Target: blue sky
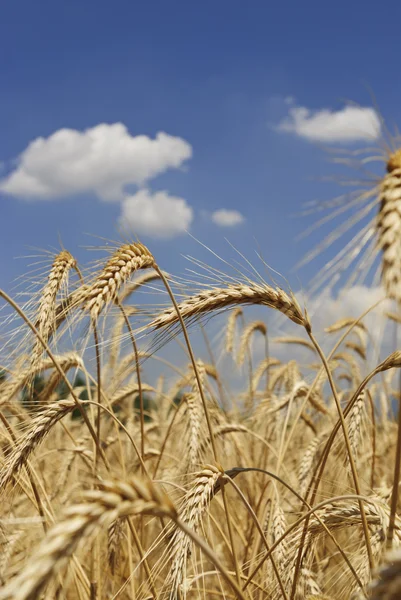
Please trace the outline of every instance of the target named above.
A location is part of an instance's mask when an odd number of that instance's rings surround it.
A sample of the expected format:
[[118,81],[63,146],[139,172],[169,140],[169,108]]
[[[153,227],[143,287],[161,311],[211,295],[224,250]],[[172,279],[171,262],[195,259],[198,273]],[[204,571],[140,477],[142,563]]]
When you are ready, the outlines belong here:
[[[290,218],[308,200],[331,198],[338,193],[338,185],[316,181],[334,172],[321,146],[336,140],[340,147],[355,141],[347,139],[347,126],[370,127],[367,113],[344,114],[349,99],[372,111],[371,89],[388,124],[401,123],[399,62],[401,6],[393,0],[381,8],[377,2],[354,3],[341,0],[332,5],[320,2],[213,1],[86,1],[3,0],[0,11],[0,76],[2,81],[0,120],[0,196],[2,220],[0,286],[10,290],[14,279],[27,270],[29,261],[15,258],[32,253],[30,247],[47,249],[59,246],[58,238],[83,263],[93,258],[82,246],[103,244],[95,236],[118,240],[121,218],[151,248],[163,268],[180,274],[187,266],[180,254],[190,254],[210,261],[206,252],[184,232],[184,227],[227,260],[234,256],[224,237],[257,263],[254,252],[260,250],[268,263],[291,280],[295,288],[306,285],[320,260],[295,277],[289,271],[312,242],[295,243],[294,238],[310,221]],[[30,163],[24,151],[37,137],[44,141]],[[328,127],[326,139],[317,139],[325,129],[312,119],[322,111]],[[102,148],[95,156],[88,139],[94,133]],[[26,183],[27,168],[32,169],[36,188]],[[171,136],[163,142],[153,142],[160,131]],[[67,136],[59,136],[56,149],[54,134],[68,128]],[[129,148],[125,167],[121,148]],[[109,129],[118,122],[127,128]],[[341,118],[333,128],[333,115]],[[71,143],[70,155],[63,146]],[[76,175],[80,164],[85,173]]]

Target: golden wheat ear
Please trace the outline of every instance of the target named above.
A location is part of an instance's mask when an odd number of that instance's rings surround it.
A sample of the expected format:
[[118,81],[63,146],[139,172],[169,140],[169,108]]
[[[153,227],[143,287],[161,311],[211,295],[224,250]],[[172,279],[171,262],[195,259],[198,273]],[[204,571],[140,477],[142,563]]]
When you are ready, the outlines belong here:
[[131,276],[138,270],[150,268],[155,264],[154,258],[150,251],[141,243],[124,244],[114,252],[100,272],[96,276],[92,284],[87,291],[86,296],[85,308],[90,314],[92,321],[95,322],[104,308],[116,298],[119,290],[123,284],[127,282]]
[[[353,188],[350,192],[327,202],[315,203],[311,210],[305,211],[305,216],[314,211],[326,211],[325,215],[307,228],[301,237],[305,237],[320,227],[336,220],[340,223],[315,247],[297,264],[298,268],[321,256],[323,252],[348,234],[348,238],[336,255],[329,258],[324,266],[313,278],[310,285],[311,292],[321,290],[327,285],[331,287],[340,281],[347,286],[364,283],[369,277],[376,285],[379,281],[379,270],[384,288],[389,298],[401,299],[400,283],[401,279],[401,153],[399,137],[388,134],[384,129],[377,148],[365,148],[341,153],[334,159],[334,163],[339,163],[356,171],[354,178],[342,178],[339,184]],[[381,162],[382,174],[367,170],[367,165],[372,162]],[[377,268],[379,256],[381,267]]]
[[[274,288],[266,284],[249,282],[245,284],[230,284],[224,288],[212,288],[190,297],[179,303],[178,308],[184,320],[198,317],[213,311],[219,311],[239,305],[263,305],[275,309],[284,314],[295,323],[302,325],[308,329],[310,325],[308,320],[294,296],[279,288]],[[171,327],[177,324],[178,320],[177,313],[174,308],[168,308],[157,316],[147,327],[154,330]]]
[[[56,306],[57,296],[63,285],[67,283],[70,269],[75,269],[79,272],[75,258],[67,250],[62,250],[54,259],[47,281],[42,291],[40,298],[36,321],[36,327],[46,344],[56,329]],[[31,367],[35,369],[43,354],[43,345],[36,339],[32,354],[31,363]]]
[[380,203],[379,212],[377,218],[377,227],[378,247],[382,252],[382,271],[381,275],[383,284],[388,297],[394,299],[399,303],[401,300],[401,148],[390,156],[387,165],[387,174],[381,182],[379,199]]

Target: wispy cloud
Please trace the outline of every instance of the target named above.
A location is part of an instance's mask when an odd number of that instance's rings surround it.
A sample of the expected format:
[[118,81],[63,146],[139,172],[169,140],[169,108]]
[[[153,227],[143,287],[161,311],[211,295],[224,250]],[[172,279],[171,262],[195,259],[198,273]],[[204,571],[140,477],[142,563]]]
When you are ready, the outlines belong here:
[[193,220],[193,210],[183,198],[171,196],[165,191],[160,191],[152,194],[149,190],[143,189],[132,195],[128,196],[123,200],[120,221],[122,227],[136,233],[160,239],[169,239],[181,234],[188,230]]
[[331,143],[340,142],[373,141],[380,135],[381,125],[380,120],[375,110],[369,107],[347,106],[338,111],[326,109],[312,110],[302,106],[295,105],[292,98],[287,98],[286,103],[290,106],[288,115],[275,127],[278,131],[295,134],[299,137],[312,141]]
[[50,200],[85,193],[93,193],[100,199],[110,201],[119,201],[123,199],[125,186],[132,184],[142,186],[158,175],[169,169],[177,169],[192,156],[192,146],[184,139],[159,132],[154,139],[144,135],[132,136],[123,123],[108,124],[103,123],[83,131],[71,129],[61,129],[46,138],[40,137],[31,142],[18,158],[16,168],[7,176],[0,180],[0,191],[22,199],[33,200]]

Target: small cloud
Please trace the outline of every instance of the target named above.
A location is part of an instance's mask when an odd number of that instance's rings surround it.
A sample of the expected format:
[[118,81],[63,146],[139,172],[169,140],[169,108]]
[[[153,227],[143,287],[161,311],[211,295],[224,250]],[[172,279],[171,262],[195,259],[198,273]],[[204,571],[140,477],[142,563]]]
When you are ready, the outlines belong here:
[[240,224],[244,222],[245,220],[244,216],[240,212],[236,210],[222,209],[214,211],[211,215],[211,220],[217,225],[223,227],[232,227]]
[[170,239],[186,232],[189,228],[193,220],[193,210],[183,198],[171,196],[165,191],[161,191],[153,193],[146,189],[142,189],[133,195],[126,196],[122,203],[122,210],[120,218],[120,223],[123,228],[130,230],[136,233],[159,239]]
[[123,199],[125,186],[132,185],[142,186],[153,178],[171,168],[180,168],[192,155],[192,146],[183,139],[160,131],[154,139],[144,135],[132,136],[123,123],[109,124],[103,123],[83,131],[71,129],[61,129],[46,138],[40,137],[31,142],[18,158],[15,169],[7,176],[0,180],[0,191],[22,199],[31,200],[49,200],[84,193],[93,193],[102,200],[119,201]]
[[282,120],[276,128],[278,131],[292,133],[300,137],[311,141],[328,142],[343,142],[372,141],[378,138],[381,128],[380,120],[375,110],[369,107],[347,106],[340,110],[336,111],[325,109],[314,111],[302,106],[295,106],[292,98],[286,98],[285,103],[290,106],[289,115]]

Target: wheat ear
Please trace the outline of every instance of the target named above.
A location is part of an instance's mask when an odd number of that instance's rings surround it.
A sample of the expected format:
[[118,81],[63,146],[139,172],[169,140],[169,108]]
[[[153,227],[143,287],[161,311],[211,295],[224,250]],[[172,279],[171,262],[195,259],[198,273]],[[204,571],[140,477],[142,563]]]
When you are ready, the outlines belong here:
[[[195,481],[193,485],[187,493],[183,502],[183,507],[179,514],[180,521],[184,523],[195,532],[199,528],[203,515],[207,510],[213,496],[219,488],[219,484],[224,473],[220,468],[210,465],[206,465],[201,471],[196,474]],[[176,527],[172,536],[170,543],[170,549],[173,560],[166,581],[167,584],[170,589],[170,597],[174,598],[179,592],[180,585],[186,578],[186,567],[187,559],[192,543],[191,541],[180,528]]]
[[103,482],[99,485],[100,489],[89,491],[84,494],[84,502],[73,506],[66,510],[63,521],[53,527],[37,549],[34,555],[27,563],[22,572],[0,591],[0,600],[34,600],[38,598],[41,592],[54,574],[59,570],[75,550],[79,543],[93,533],[99,526],[107,526],[117,519],[123,517],[136,514],[145,514],[176,518],[176,512],[169,498],[149,482],[144,482],[132,477],[129,481],[113,481]]
[[104,307],[115,299],[122,284],[126,283],[130,276],[138,270],[152,267],[154,263],[154,257],[147,248],[141,243],[124,244],[116,250],[109,259],[103,268],[98,274],[86,293],[85,309],[89,312],[94,323],[100,314]]
[[318,447],[321,440],[321,436],[315,436],[311,441],[307,448],[299,466],[298,477],[299,486],[301,495],[304,496],[307,490],[308,485],[311,475],[311,470],[316,457],[316,452]]
[[[55,258],[49,274],[47,282],[42,291],[39,303],[36,326],[43,339],[47,342],[51,334],[55,331],[56,319],[56,301],[57,295],[62,286],[66,281],[71,268],[77,268],[77,263],[74,257],[66,250],[62,250]],[[43,353],[43,345],[36,339],[31,361],[31,365],[35,365]]]
[[47,405],[45,409],[35,416],[29,424],[29,429],[25,432],[19,443],[14,447],[3,468],[2,474],[0,478],[0,488],[6,486],[11,479],[16,476],[20,468],[25,464],[33,450],[43,439],[55,425],[59,421],[76,407],[76,402],[72,399],[66,399]]
[[267,327],[263,321],[254,321],[247,326],[242,333],[239,348],[237,359],[238,366],[241,366],[244,362],[246,353],[250,343],[251,338],[254,333],[259,332],[266,338],[267,334]]
[[243,315],[243,311],[241,307],[238,307],[232,310],[227,321],[226,332],[225,344],[225,348],[226,352],[230,354],[233,353],[235,332],[237,319],[242,315]]
[[[247,305],[254,304],[267,306],[275,309],[284,314],[295,323],[305,326],[306,330],[310,328],[309,320],[292,294],[288,294],[279,288],[273,288],[267,285],[248,282],[247,284],[238,283],[222,288],[212,288],[190,297],[178,304],[179,310],[183,319],[195,318],[209,312],[222,310],[237,305]],[[155,330],[176,325],[179,320],[175,309],[171,307],[160,313],[147,327]]]
[[380,196],[379,194],[380,207],[376,225],[378,237],[378,245],[382,252],[382,280],[388,297],[401,302],[401,150],[398,150],[391,155],[387,163],[387,174],[383,179],[380,186]]
[[184,394],[184,399],[187,409],[189,424],[189,464],[188,468],[190,472],[193,470],[199,461],[199,455],[201,446],[200,442],[201,438],[200,434],[201,430],[201,423],[202,415],[200,399],[198,394],[192,393]]
[[354,456],[357,457],[358,451],[358,447],[360,439],[361,431],[361,426],[364,414],[365,390],[362,390],[358,396],[352,408],[349,419],[349,439],[351,448]]

